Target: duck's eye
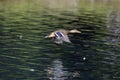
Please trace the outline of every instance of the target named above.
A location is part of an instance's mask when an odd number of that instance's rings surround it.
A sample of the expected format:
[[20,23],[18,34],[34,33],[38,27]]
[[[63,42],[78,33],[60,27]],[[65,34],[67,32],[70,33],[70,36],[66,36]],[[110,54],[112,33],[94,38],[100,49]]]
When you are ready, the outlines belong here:
[[57,32],[54,34],[58,37],[63,37],[64,36],[61,32]]

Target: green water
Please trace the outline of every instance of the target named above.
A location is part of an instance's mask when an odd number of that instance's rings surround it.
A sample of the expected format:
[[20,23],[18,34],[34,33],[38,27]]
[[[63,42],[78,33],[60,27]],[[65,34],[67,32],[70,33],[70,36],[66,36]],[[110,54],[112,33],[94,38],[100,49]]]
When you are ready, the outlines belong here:
[[[107,1],[107,0],[96,1],[92,0],[62,0],[23,0],[17,1],[19,0],[0,0],[0,80],[119,80],[120,78],[120,39],[120,18],[119,5],[120,1],[118,0],[114,1],[114,0]],[[54,44],[52,39],[45,39],[44,37],[53,31],[58,29],[66,29],[68,30],[73,29],[77,29],[81,31],[81,34],[77,34],[69,35],[70,40],[72,41],[72,44],[67,44],[65,43],[59,46]]]

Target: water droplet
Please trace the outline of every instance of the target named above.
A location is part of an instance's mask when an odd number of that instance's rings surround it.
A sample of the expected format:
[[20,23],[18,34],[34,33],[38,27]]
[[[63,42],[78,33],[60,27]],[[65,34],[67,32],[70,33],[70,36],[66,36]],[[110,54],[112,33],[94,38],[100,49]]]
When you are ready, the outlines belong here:
[[83,60],[86,60],[86,57],[83,57]]
[[19,38],[22,39],[23,37],[24,36],[20,35]]
[[35,71],[35,69],[30,69],[30,71]]

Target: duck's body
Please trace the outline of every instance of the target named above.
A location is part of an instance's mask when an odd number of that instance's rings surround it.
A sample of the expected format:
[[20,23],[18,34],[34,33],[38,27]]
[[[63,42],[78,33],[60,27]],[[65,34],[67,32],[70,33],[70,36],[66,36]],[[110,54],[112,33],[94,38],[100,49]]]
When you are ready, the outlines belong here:
[[51,33],[47,36],[44,38],[54,38],[54,42],[57,44],[62,44],[64,42],[71,43],[71,41],[69,39],[68,35],[71,33],[82,33],[80,31],[76,30],[69,30],[59,29],[61,30],[57,30]]

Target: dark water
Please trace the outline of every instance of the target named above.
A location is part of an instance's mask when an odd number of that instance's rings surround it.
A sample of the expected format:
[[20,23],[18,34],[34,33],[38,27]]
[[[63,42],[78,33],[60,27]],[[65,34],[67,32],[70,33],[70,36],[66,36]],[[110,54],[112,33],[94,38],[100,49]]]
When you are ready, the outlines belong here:
[[[59,1],[55,0],[51,1],[47,0],[36,0],[36,2],[32,0],[19,0],[21,1],[13,0],[0,0],[0,80],[119,80],[120,78],[120,39],[120,15],[119,8],[115,5],[119,4],[119,0],[114,1],[112,0],[109,1],[105,0],[97,1],[91,0],[87,1],[81,0],[73,0],[67,5],[66,5],[70,0],[63,0]],[[81,31],[81,34],[74,34],[69,36],[73,44],[64,44],[59,46],[54,44],[51,39],[44,39],[44,36],[57,29],[63,29],[77,29]]]

